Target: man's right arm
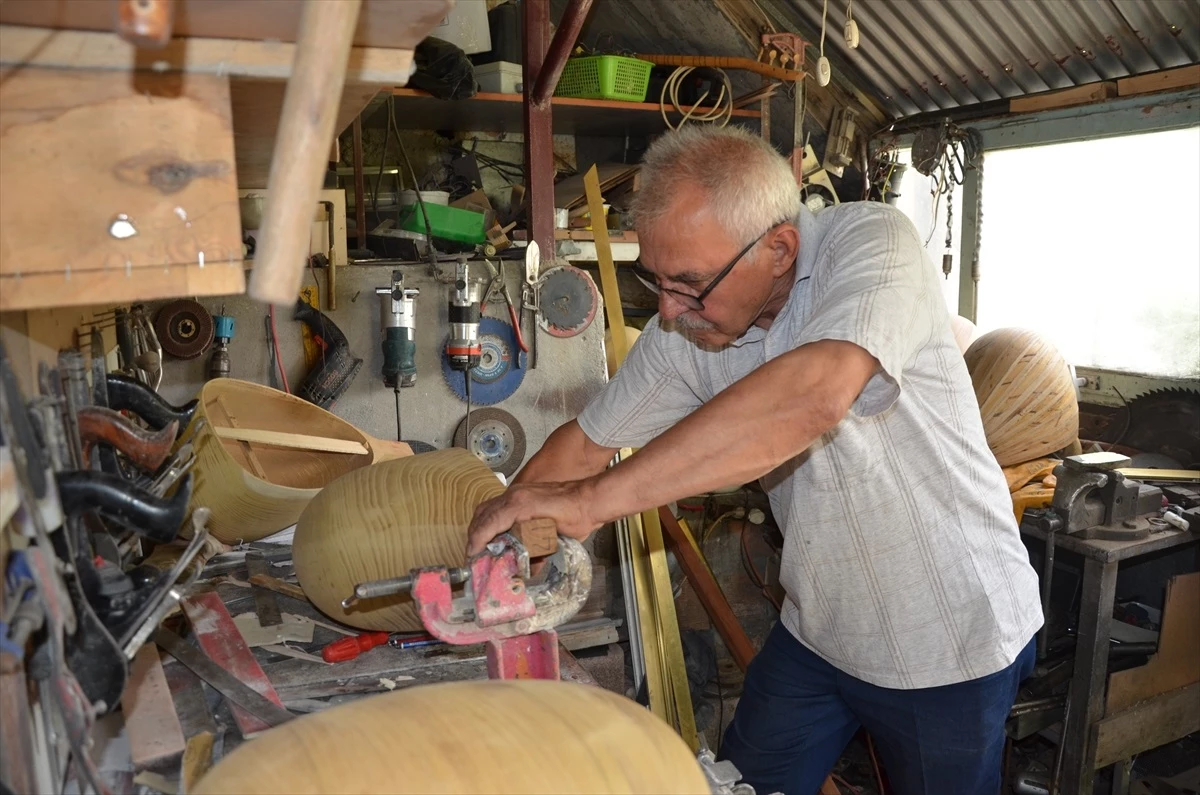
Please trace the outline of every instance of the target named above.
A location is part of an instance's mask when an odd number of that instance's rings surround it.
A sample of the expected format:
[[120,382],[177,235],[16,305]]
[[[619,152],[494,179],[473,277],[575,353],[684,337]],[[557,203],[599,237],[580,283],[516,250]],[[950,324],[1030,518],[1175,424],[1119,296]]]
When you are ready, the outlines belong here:
[[560,427],[549,436],[543,446],[514,478],[513,483],[552,483],[579,480],[597,475],[604,470],[617,452],[617,448],[608,448],[595,443],[584,432],[576,420],[571,420]]

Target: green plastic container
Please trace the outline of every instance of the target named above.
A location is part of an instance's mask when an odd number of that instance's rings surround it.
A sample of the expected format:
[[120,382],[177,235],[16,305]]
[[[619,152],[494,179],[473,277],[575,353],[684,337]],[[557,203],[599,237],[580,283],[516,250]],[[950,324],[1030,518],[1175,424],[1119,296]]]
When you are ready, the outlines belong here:
[[[432,235],[437,238],[470,245],[482,243],[486,240],[485,219],[484,214],[468,210],[425,202],[425,206]],[[414,204],[402,209],[399,227],[404,230],[421,234],[426,234],[425,219],[419,204]]]
[[620,56],[603,55],[568,59],[555,92],[555,96],[586,99],[602,99],[641,102],[645,100],[653,64],[639,59]]

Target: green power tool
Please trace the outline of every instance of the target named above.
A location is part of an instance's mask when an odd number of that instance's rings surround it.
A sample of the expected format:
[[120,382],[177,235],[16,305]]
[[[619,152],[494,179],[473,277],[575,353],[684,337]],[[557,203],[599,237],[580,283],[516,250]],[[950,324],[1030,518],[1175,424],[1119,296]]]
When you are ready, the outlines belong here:
[[396,402],[397,440],[401,440],[400,411],[400,389],[414,386],[417,372],[415,357],[415,297],[420,294],[418,289],[405,287],[403,283],[403,272],[394,269],[390,286],[376,288],[375,292],[380,298],[381,339],[384,360],[382,374],[385,385],[394,390]]

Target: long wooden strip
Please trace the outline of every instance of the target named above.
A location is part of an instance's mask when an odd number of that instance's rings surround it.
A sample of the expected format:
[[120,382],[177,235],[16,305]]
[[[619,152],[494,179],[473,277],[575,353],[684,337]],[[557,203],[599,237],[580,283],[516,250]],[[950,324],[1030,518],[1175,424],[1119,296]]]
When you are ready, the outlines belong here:
[[254,443],[287,448],[359,455],[369,455],[370,451],[367,446],[357,441],[318,436],[266,430],[229,427],[213,427],[219,437],[246,443]]
[[185,740],[156,646],[147,643],[139,649],[132,663],[129,684],[121,698],[122,708],[129,737],[131,756],[135,769],[140,770],[183,753],[185,749]]
[[272,576],[263,574],[254,574],[249,577],[250,584],[296,599],[308,602],[308,598],[300,586],[285,582]]
[[1139,480],[1182,482],[1200,481],[1200,470],[1171,469],[1135,468],[1123,468],[1118,470],[1127,477]]
[[696,551],[687,534],[667,507],[661,507],[658,513],[668,541],[685,574],[737,665],[744,672],[756,652],[719,585],[702,558]]
[[[181,603],[201,648],[216,666],[257,693],[264,699],[279,707],[280,717],[288,714],[282,707],[282,702],[264,671],[243,639],[226,607],[216,592],[208,591],[187,596]],[[244,737],[251,737],[273,726],[260,716],[264,711],[256,709],[254,713],[235,703],[232,708],[234,718]],[[181,658],[177,649],[168,649],[177,659],[196,670],[190,662]],[[219,689],[203,671],[195,672]]]

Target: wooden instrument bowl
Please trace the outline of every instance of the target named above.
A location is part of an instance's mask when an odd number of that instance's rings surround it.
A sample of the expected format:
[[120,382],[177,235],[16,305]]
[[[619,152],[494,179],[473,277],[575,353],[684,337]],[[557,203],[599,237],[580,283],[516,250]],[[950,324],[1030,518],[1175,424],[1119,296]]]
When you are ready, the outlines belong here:
[[417,686],[339,706],[283,724],[235,750],[201,779],[194,791],[198,795],[247,795],[359,793],[441,794],[486,792],[501,795],[654,793],[664,795],[710,792],[702,769],[684,742],[663,722],[638,704],[601,688],[558,681],[532,680],[484,680]]
[[460,566],[465,562],[466,531],[477,505],[505,489],[485,464],[467,450],[453,448],[412,456],[352,471],[332,482],[313,499],[300,516],[293,541],[294,570],[306,595],[317,608],[337,620],[368,631],[421,631],[422,625],[407,594],[362,601],[347,610],[340,605],[358,583],[402,576],[414,568],[439,565]]
[[984,334],[971,344],[965,355],[979,405],[989,446],[1001,467],[1018,464],[1064,449],[1078,438],[1079,426],[1076,390],[1067,361],[1049,340],[1033,331],[1015,328],[1003,328]]
[[[195,484],[191,504],[210,508],[209,532],[224,543],[257,540],[294,524],[309,501],[327,484],[346,473],[398,455],[411,455],[406,445],[382,442],[364,433],[350,423],[302,399],[259,384],[224,377],[207,382],[200,392],[200,403],[189,429],[180,438],[192,440],[195,450]],[[219,438],[213,429],[230,427],[303,434],[362,443],[371,452],[361,455],[286,448]],[[196,424],[199,417],[205,418],[207,426],[197,433]]]

